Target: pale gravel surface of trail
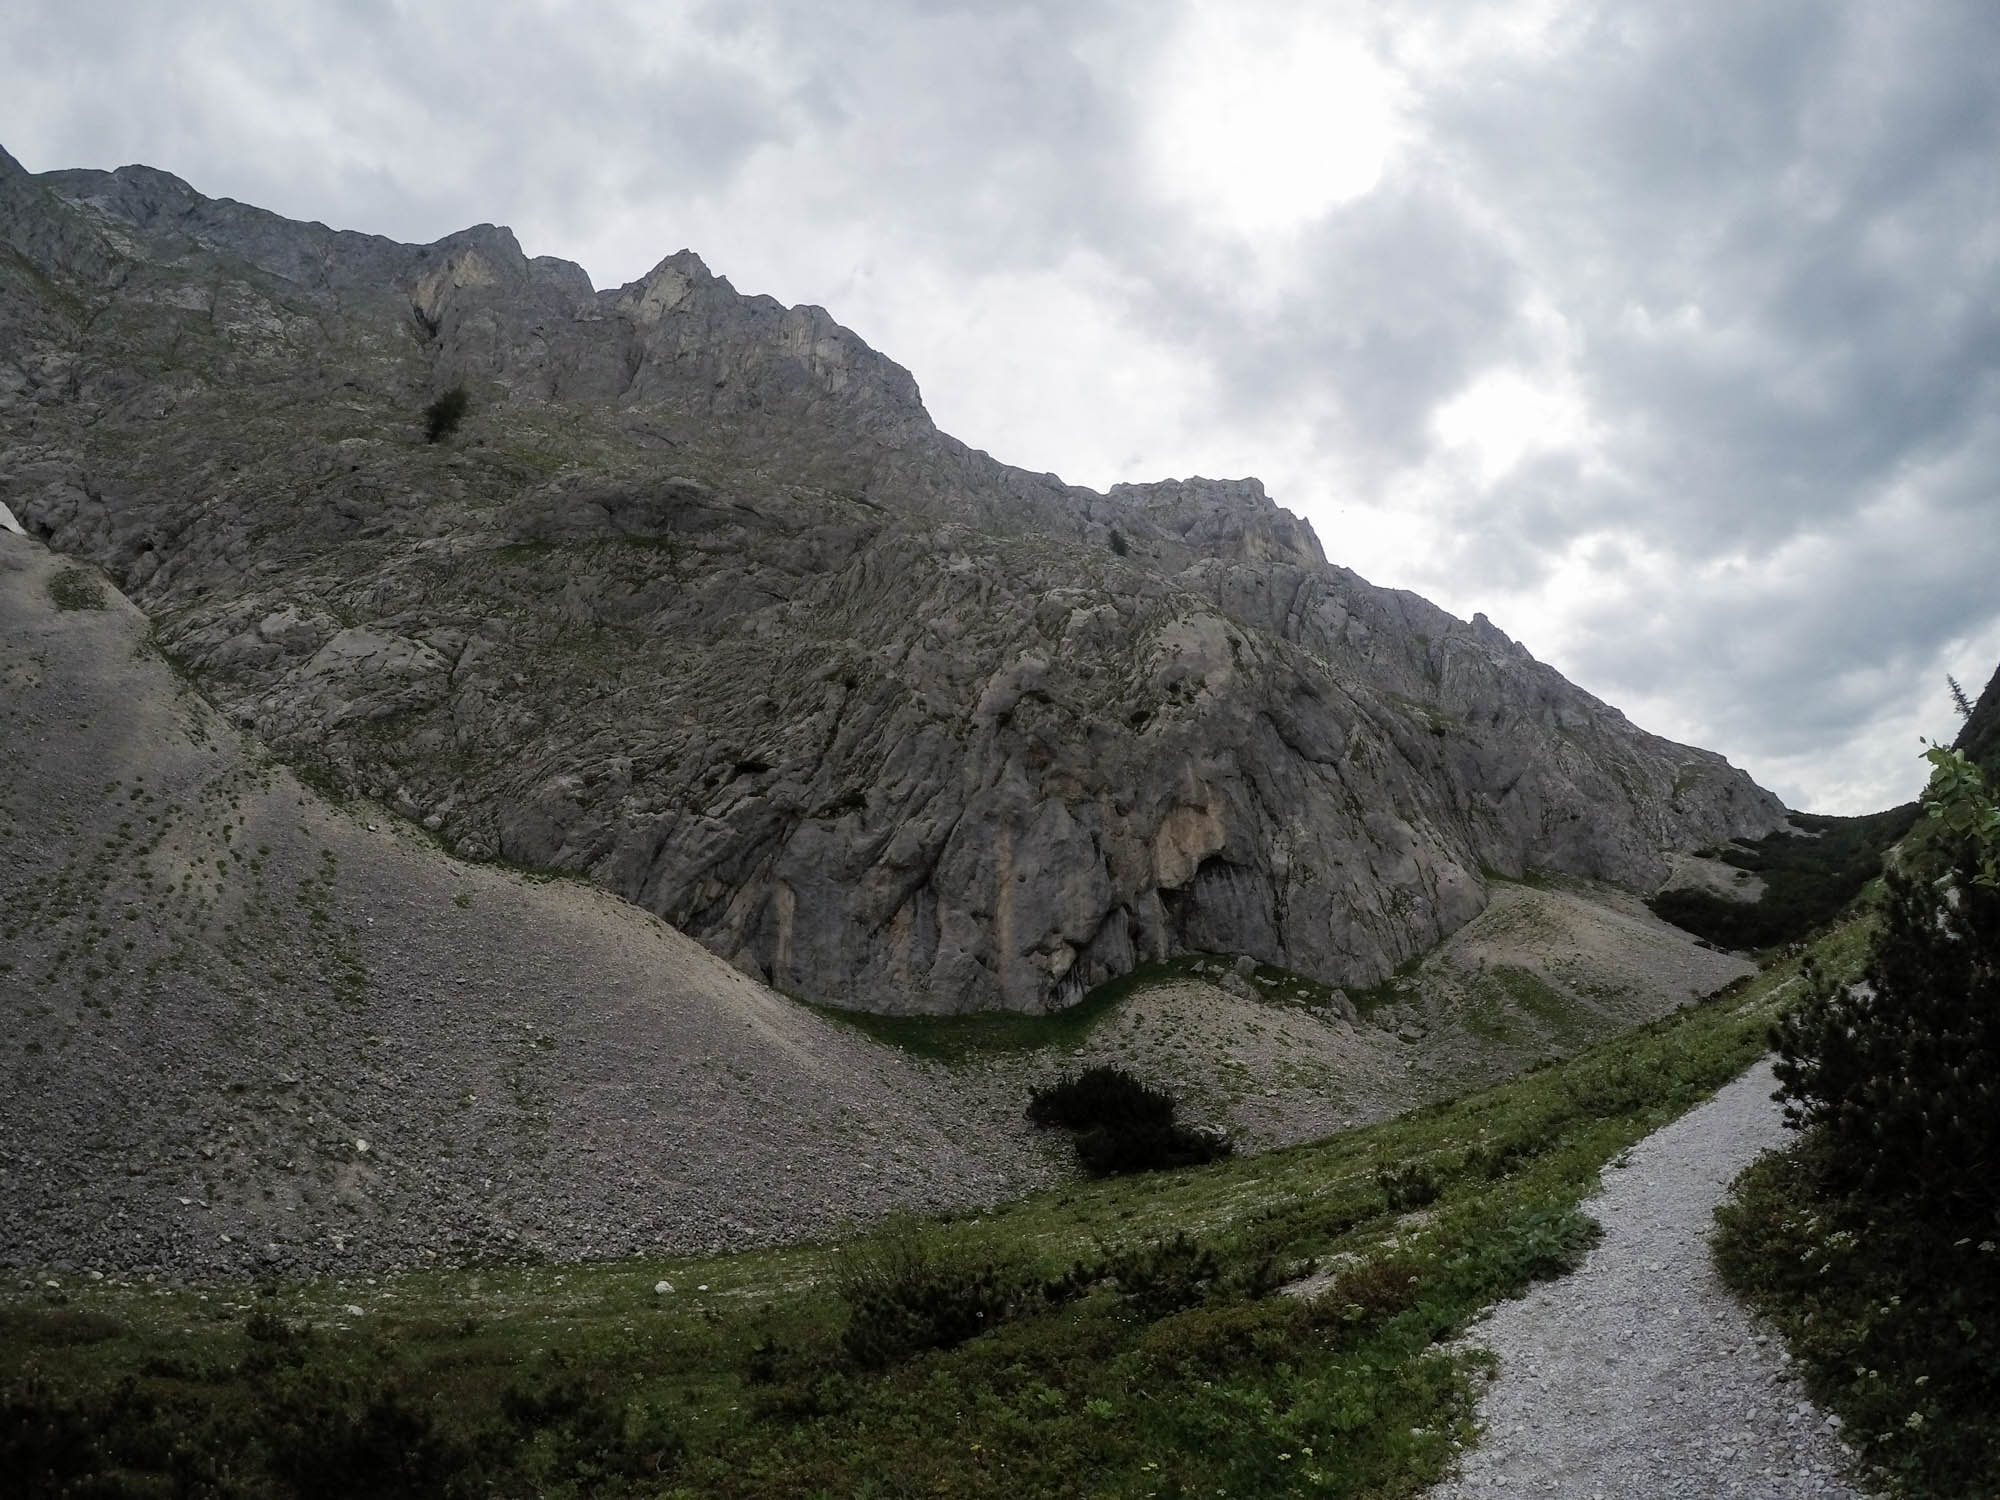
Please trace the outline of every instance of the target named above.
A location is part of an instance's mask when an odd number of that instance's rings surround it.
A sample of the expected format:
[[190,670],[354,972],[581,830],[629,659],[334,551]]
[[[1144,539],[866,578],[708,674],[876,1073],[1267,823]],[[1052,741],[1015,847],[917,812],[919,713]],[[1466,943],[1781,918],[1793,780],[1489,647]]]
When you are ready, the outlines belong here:
[[1762,1151],[1784,1140],[1769,1063],[1760,1063],[1703,1105],[1633,1147],[1625,1167],[1607,1169],[1605,1190],[1587,1206],[1606,1234],[1577,1273],[1499,1307],[1468,1339],[1496,1353],[1501,1368],[1479,1405],[1483,1438],[1465,1457],[1461,1474],[1428,1492],[1431,1500],[1502,1494],[1549,1494],[1591,1500],[1657,1500],[1661,1497],[1860,1497],[1836,1423],[1807,1400],[1776,1337],[1767,1333],[1720,1284],[1707,1245],[1713,1210],[1734,1177]]

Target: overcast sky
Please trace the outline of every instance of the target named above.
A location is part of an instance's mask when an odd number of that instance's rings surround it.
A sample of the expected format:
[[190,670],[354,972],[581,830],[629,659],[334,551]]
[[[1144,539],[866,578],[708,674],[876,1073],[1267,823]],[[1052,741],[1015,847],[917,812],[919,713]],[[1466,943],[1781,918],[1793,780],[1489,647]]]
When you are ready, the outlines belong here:
[[1477,610],[1647,728],[1720,750],[1798,808],[1857,813],[1911,797],[1924,781],[1917,737],[1954,735],[1946,672],[1975,694],[2000,661],[2000,15],[1994,0],[1295,3],[1191,0],[748,0],[732,4],[13,0],[0,24],[0,142],[32,170],[148,162],[213,195],[417,242],[486,220],[616,286],[686,245],[743,291],[820,304],[914,373],[940,426],[1004,460],[1102,488],[1116,480],[1253,474],[1315,526],[1330,558],[1468,616]]

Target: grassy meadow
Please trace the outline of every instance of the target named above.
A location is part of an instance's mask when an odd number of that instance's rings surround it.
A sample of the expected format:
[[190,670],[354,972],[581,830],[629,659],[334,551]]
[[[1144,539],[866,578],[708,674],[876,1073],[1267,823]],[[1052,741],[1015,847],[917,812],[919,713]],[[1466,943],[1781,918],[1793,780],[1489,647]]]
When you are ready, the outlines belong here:
[[[1572,1267],[1598,1233],[1581,1206],[1607,1161],[1726,1082],[1763,1052],[1768,1026],[1797,979],[1789,958],[1706,1002],[1490,1089],[1308,1145],[1172,1172],[1076,1182],[960,1220],[898,1221],[842,1243],[698,1258],[560,1266],[492,1265],[288,1285],[174,1285],[43,1272],[17,1278],[0,1306],[0,1471],[24,1478],[20,1495],[1405,1496],[1444,1474],[1469,1442],[1483,1356],[1452,1343],[1489,1304]],[[1824,968],[1851,973],[1864,944],[1853,923],[1816,945]]]

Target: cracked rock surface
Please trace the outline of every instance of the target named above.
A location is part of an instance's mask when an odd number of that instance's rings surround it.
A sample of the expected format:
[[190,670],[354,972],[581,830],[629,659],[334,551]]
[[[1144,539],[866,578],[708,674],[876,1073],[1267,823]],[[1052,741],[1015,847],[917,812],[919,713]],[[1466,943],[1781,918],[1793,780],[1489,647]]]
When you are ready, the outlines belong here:
[[[1480,912],[1492,873],[1546,870],[1649,890],[1669,875],[1667,857],[1780,827],[1781,805],[1716,754],[1649,736],[1479,616],[1468,622],[1329,562],[1312,530],[1250,480],[1175,479],[1097,492],[1001,464],[936,430],[911,376],[818,309],[744,296],[683,250],[626,288],[594,290],[580,267],[525,254],[509,231],[486,224],[422,247],[290,221],[143,167],[30,175],[0,150],[0,498],[37,540],[102,567],[152,622],[161,648],[231,720],[328,783],[383,802],[463,856],[575,873],[675,926],[747,975],[810,1000],[884,1013],[1055,1009],[1146,960],[1199,950],[1248,955],[1334,985],[1372,985]],[[427,443],[421,413],[454,387],[471,400],[462,428]]]
[[1623,1167],[1607,1168],[1605,1191],[1589,1205],[1606,1234],[1577,1273],[1501,1306],[1469,1336],[1499,1356],[1499,1373],[1479,1405],[1484,1435],[1457,1477],[1429,1491],[1430,1500],[1464,1500],[1471,1496],[1552,1494],[1571,1500],[1656,1500],[1667,1496],[1862,1499],[1836,1419],[1807,1400],[1782,1348],[1721,1285],[1707,1246],[1713,1210],[1739,1171],[1785,1138],[1768,1063],[1760,1063],[1703,1105],[1633,1147]]
[[[899,1208],[962,1210],[1020,1193],[1071,1171],[1069,1148],[1026,1125],[1022,1102],[1060,1069],[1098,1061],[1132,1067],[1187,1100],[1190,1119],[1226,1126],[1247,1148],[1288,1143],[1386,1115],[1662,1012],[1742,969],[1603,891],[1505,885],[1439,956],[1441,997],[1416,1045],[1298,977],[1214,957],[1123,1001],[1077,1046],[1000,1052],[949,1066],[887,1046],[758,984],[660,921],[591,886],[458,861],[373,802],[327,802],[168,670],[138,609],[95,574],[28,538],[0,533],[0,852],[0,1266],[281,1276],[540,1255],[559,1260],[732,1247],[825,1235]],[[1515,1013],[1476,980],[1534,960],[1555,1009]]]

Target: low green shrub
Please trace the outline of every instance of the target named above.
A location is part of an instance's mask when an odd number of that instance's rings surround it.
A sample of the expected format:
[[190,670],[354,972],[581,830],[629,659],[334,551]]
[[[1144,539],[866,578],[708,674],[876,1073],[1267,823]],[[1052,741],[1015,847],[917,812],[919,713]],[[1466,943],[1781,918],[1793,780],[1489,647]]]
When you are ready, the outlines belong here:
[[95,1344],[120,1337],[125,1331],[125,1325],[117,1319],[99,1312],[64,1307],[43,1309],[20,1308],[0,1310],[0,1333],[43,1347],[61,1347]]
[[1478,1237],[1474,1248],[1457,1257],[1445,1269],[1454,1283],[1481,1296],[1512,1296],[1533,1282],[1563,1276],[1580,1265],[1591,1247],[1602,1237],[1602,1227],[1575,1207],[1541,1206],[1519,1209],[1492,1232]]
[[1194,1306],[1148,1328],[1138,1344],[1138,1371],[1144,1378],[1236,1383],[1295,1352],[1301,1335],[1313,1317],[1303,1305],[1220,1301]]
[[243,1371],[256,1375],[264,1375],[283,1367],[298,1369],[307,1363],[315,1349],[315,1338],[309,1325],[291,1323],[263,1307],[252,1311],[245,1321],[244,1333],[249,1345],[242,1362]]
[[1515,1132],[1468,1147],[1464,1154],[1464,1169],[1468,1173],[1496,1182],[1521,1170],[1550,1147],[1551,1141],[1545,1133]]
[[1020,1266],[915,1231],[907,1222],[894,1221],[872,1244],[846,1252],[836,1286],[849,1317],[840,1339],[843,1353],[852,1364],[864,1370],[882,1370],[925,1350],[951,1348],[1005,1321],[1021,1305],[1028,1281]]
[[[127,1378],[102,1391],[63,1391],[31,1369],[0,1392],[0,1475],[6,1475],[6,1493],[22,1500],[55,1500],[59,1497],[232,1494],[220,1487],[233,1434],[219,1428],[212,1416],[175,1405]],[[172,1475],[172,1489],[155,1481]]]
[[[208,1369],[204,1384],[238,1381],[248,1401],[224,1406],[203,1392],[148,1390],[129,1377],[105,1387],[59,1387],[31,1371],[0,1392],[0,1471],[8,1497],[288,1497],[294,1500],[439,1500],[490,1495],[498,1475],[518,1476],[536,1493],[556,1497],[651,1492],[683,1460],[686,1442],[658,1402],[625,1407],[573,1377],[534,1391],[511,1387],[500,1398],[497,1418],[464,1430],[449,1424],[449,1405],[435,1393],[417,1394],[396,1378],[344,1372],[320,1360],[321,1347],[266,1323],[251,1348],[266,1361]],[[306,1352],[280,1365],[268,1362],[272,1347]]]
[[1400,1313],[1417,1301],[1426,1268],[1422,1263],[1392,1254],[1380,1259],[1363,1261],[1340,1271],[1319,1303],[1321,1318],[1331,1317],[1352,1328],[1374,1328]]
[[342,1381],[308,1376],[282,1386],[265,1412],[261,1435],[273,1474],[300,1500],[349,1500],[364,1495],[380,1500],[423,1500],[465,1491],[460,1483],[474,1467],[474,1454],[466,1444],[441,1430],[431,1409],[385,1383],[363,1390]]
[[[510,1388],[502,1396],[498,1447],[518,1446],[523,1454],[521,1468],[546,1486],[565,1488],[580,1494],[599,1494],[609,1482],[662,1478],[670,1474],[685,1454],[687,1444],[663,1408],[655,1402],[628,1408],[579,1376],[567,1376],[538,1389]],[[613,1493],[626,1492],[630,1486],[616,1483]]]
[[1401,1212],[1426,1206],[1436,1201],[1440,1194],[1439,1184],[1422,1166],[1410,1164],[1377,1172],[1377,1181],[1390,1211]]
[[1914,1500],[1987,1495],[2000,1466],[2000,1236],[1946,1235],[1918,1217],[1869,1205],[1840,1191],[1846,1175],[1838,1147],[1817,1130],[1783,1153],[1769,1154],[1745,1172],[1716,1213],[1715,1259],[1723,1280],[1780,1328],[1814,1397],[1844,1418],[1846,1438]]
[[1172,1237],[1133,1248],[1114,1251],[1105,1257],[1104,1270],[1133,1309],[1149,1321],[1199,1304],[1222,1285],[1223,1267],[1215,1252],[1192,1239],[1185,1231],[1177,1231]]
[[245,1321],[244,1334],[252,1343],[291,1346],[305,1345],[311,1342],[312,1332],[309,1326],[290,1322],[268,1309],[262,1307],[253,1310]]
[[852,1387],[838,1350],[817,1342],[784,1340],[765,1334],[745,1356],[741,1374],[754,1411],[761,1420],[792,1422],[808,1420],[844,1409],[851,1399]]
[[1644,1058],[1628,1053],[1601,1053],[1563,1074],[1562,1093],[1578,1114],[1593,1118],[1610,1118],[1635,1110],[1658,1096],[1658,1081]]

